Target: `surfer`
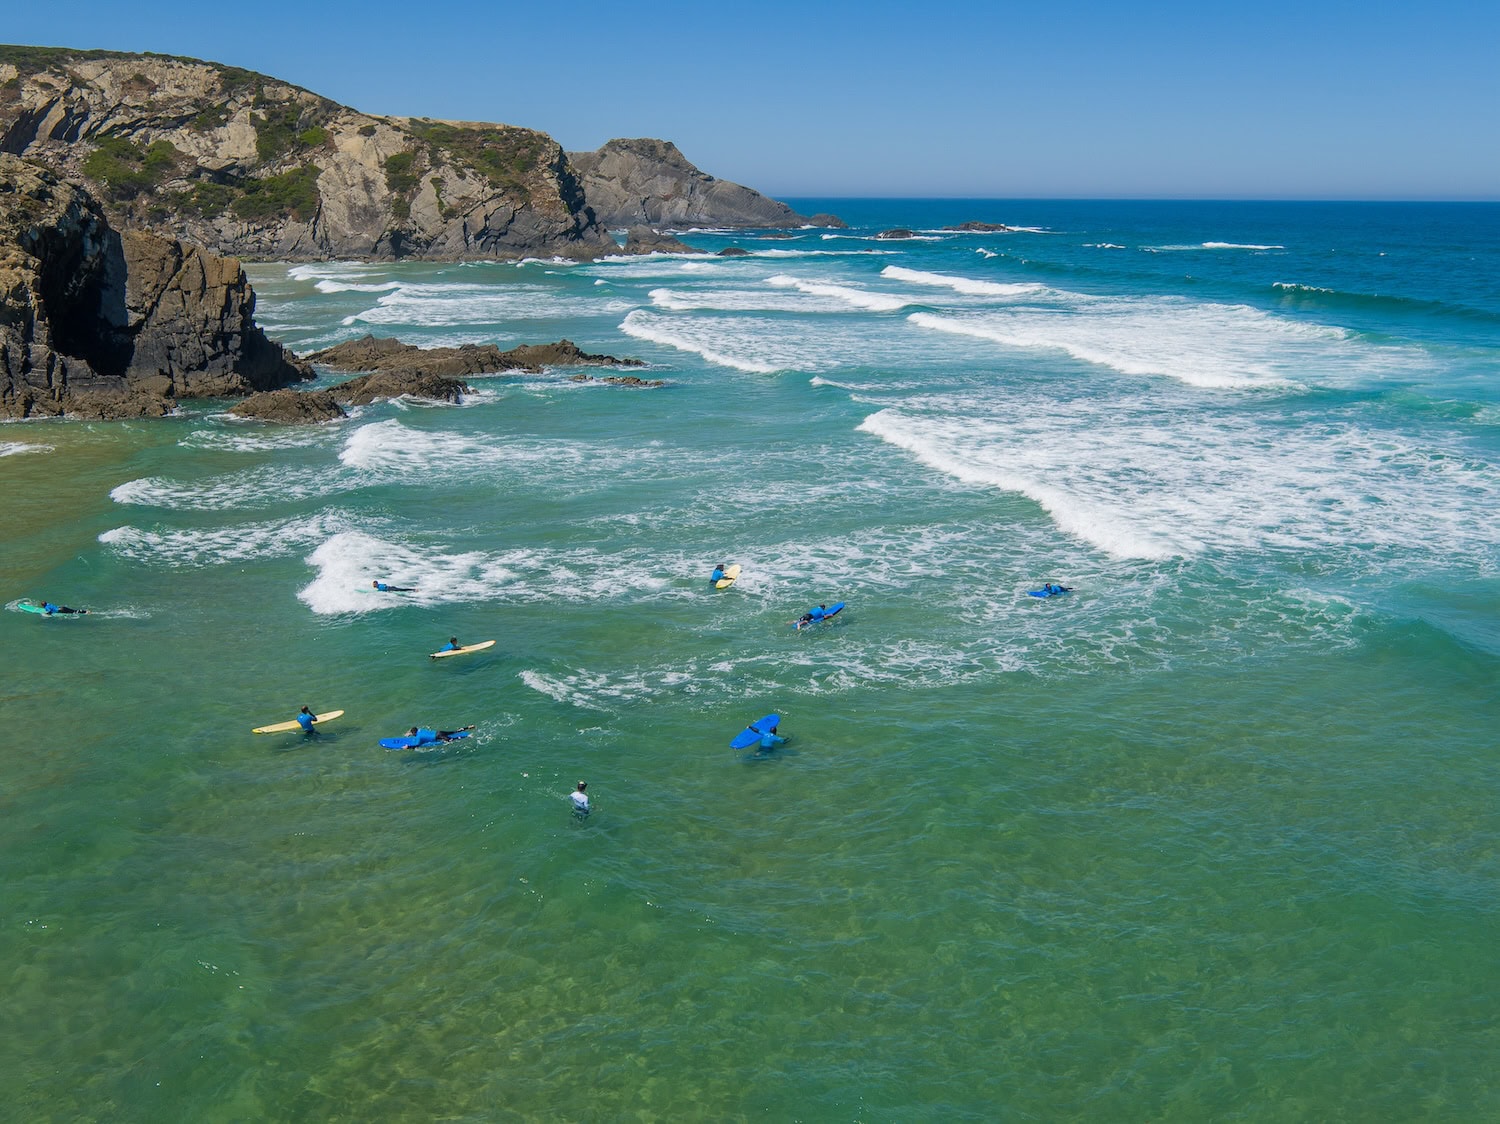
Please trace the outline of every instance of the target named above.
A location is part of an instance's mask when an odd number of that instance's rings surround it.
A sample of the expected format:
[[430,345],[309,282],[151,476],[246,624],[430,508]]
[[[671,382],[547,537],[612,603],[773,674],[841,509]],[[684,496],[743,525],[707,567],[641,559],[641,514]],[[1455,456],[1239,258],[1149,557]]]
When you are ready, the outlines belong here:
[[820,604],[817,608],[810,610],[801,617],[797,623],[797,627],[800,628],[809,624],[823,620],[827,612],[827,608],[825,604]]
[[442,652],[459,650],[461,646],[458,641],[456,636],[451,636],[447,644],[438,650]]
[[49,601],[42,601],[42,609],[46,615],[63,614],[77,614],[82,615],[88,612],[86,609],[75,609],[70,607],[58,605]]
[[586,790],[586,782],[581,780],[577,782],[576,789],[570,795],[573,813],[577,817],[581,819],[588,816],[590,812],[590,802]]
[[1049,581],[1043,585],[1043,592],[1050,595],[1071,592],[1073,587],[1066,587],[1053,583]]
[[[475,726],[469,725],[455,730],[437,730],[432,740],[445,742],[455,740],[460,734],[474,730]],[[418,727],[412,727],[407,732],[407,738],[421,739],[422,735]]]
[[312,736],[316,734],[314,727],[316,720],[316,716],[308,707],[304,705],[295,717],[298,724],[307,735]]
[[720,562],[713,570],[710,579],[710,584],[715,584],[726,577],[726,571],[729,564]]
[[777,735],[778,724],[774,723],[761,732],[758,752],[768,752],[785,743],[787,739]]
[[387,584],[377,580],[372,580],[372,588],[381,592],[412,592],[419,591],[414,587],[401,587]]

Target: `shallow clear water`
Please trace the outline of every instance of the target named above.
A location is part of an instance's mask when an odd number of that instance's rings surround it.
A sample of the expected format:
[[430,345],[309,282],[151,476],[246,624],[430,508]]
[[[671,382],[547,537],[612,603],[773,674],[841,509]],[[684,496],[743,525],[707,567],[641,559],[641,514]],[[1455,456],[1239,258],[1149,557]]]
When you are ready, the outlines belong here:
[[[1494,1084],[1500,611],[1500,208],[1484,206],[806,201],[855,225],[779,239],[696,232],[690,242],[752,249],[753,257],[519,264],[254,266],[263,324],[302,352],[370,331],[424,343],[573,341],[649,361],[668,387],[644,391],[570,382],[567,373],[481,379],[464,407],[384,403],[316,431],[237,423],[209,402],[157,423],[26,423],[0,429],[6,601],[43,596],[93,610],[80,620],[0,612],[8,669],[0,709],[18,736],[0,766],[8,1098],[27,1119],[1479,1119],[1500,1115]],[[389,753],[375,743],[410,726],[471,724],[477,737],[430,753]],[[348,711],[316,740],[249,733],[303,705]],[[772,709],[791,742],[765,759],[731,752],[729,738]],[[500,641],[490,652],[435,662],[426,658],[451,636]],[[809,605],[849,602],[828,626],[791,629]],[[938,233],[968,218],[1034,228],[1016,233]],[[587,778],[595,814],[574,822],[565,794]],[[745,567],[732,590],[707,588],[716,561]],[[1051,601],[1025,595],[1049,578],[1076,590]],[[418,592],[367,593],[375,576]],[[875,240],[899,224],[918,240]]]

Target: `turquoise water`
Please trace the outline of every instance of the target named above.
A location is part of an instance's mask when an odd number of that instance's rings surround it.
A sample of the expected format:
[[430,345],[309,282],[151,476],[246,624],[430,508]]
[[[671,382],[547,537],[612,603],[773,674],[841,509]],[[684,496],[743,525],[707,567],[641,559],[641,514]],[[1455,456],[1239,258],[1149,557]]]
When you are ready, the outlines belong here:
[[[253,266],[263,325],[301,352],[369,332],[432,344],[555,340],[648,360],[662,390],[571,383],[567,373],[481,379],[463,407],[387,402],[315,431],[237,423],[206,402],[157,423],[23,423],[0,428],[5,601],[42,596],[93,610],[80,620],[0,612],[8,668],[0,709],[16,736],[0,767],[6,1098],[21,1119],[1473,1120],[1500,1117],[1497,937],[1500,605],[1500,206],[818,201],[854,228],[778,239],[697,231],[686,239],[753,257],[526,264]],[[476,737],[429,753],[390,753],[375,744],[412,726],[472,724]],[[306,705],[348,711],[316,740],[249,733]],[[772,709],[790,743],[766,758],[730,751],[729,738]],[[426,658],[452,635],[497,647],[443,662]],[[825,627],[789,627],[813,603],[850,605]],[[1030,228],[1016,233],[938,233],[968,218]],[[566,793],[587,779],[595,813],[574,821]],[[717,561],[745,567],[732,590],[707,588]],[[1066,599],[1026,597],[1045,579],[1075,587]],[[418,592],[365,593],[375,576]]]

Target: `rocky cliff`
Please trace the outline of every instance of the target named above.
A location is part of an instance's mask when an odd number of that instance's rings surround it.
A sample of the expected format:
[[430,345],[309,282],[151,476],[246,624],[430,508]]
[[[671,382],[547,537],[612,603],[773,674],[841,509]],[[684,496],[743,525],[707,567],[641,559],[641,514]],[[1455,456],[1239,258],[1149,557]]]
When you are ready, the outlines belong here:
[[40,161],[90,185],[120,229],[149,229],[235,256],[262,260],[511,258],[558,255],[583,259],[619,252],[587,192],[597,192],[612,217],[626,199],[644,212],[632,222],[751,226],[802,225],[801,215],[752,191],[705,176],[663,142],[614,142],[589,157],[587,186],[558,143],[542,132],[510,125],[367,115],[266,75],[188,58],[0,45],[0,150]]
[[0,46],[0,151],[24,155],[90,183],[124,227],[156,229],[223,253],[262,259],[389,258],[512,258],[541,253],[588,258],[617,249],[585,206],[582,191],[560,146],[542,132],[505,125],[370,116],[265,75],[190,59],[49,48]]
[[568,154],[579,174],[586,197],[598,220],[613,229],[640,226],[660,227],[775,228],[813,225],[842,226],[838,219],[825,215],[802,217],[786,205],[746,187],[708,175],[689,162],[673,143],[650,139],[615,139],[593,152]]
[[253,320],[255,296],[239,263],[142,231],[116,232],[90,194],[47,169],[0,153],[0,416],[17,417],[65,413],[98,417],[160,415],[173,407],[178,397],[235,395],[286,386],[312,373],[262,333]]

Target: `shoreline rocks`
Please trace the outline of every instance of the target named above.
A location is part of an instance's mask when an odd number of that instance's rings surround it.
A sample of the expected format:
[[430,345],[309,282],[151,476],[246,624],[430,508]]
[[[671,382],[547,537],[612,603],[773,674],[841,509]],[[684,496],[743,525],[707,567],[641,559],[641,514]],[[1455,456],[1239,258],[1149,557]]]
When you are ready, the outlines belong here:
[[584,352],[567,339],[545,345],[522,345],[503,351],[495,344],[467,344],[457,347],[423,349],[395,338],[368,335],[304,356],[303,361],[337,371],[362,372],[400,372],[413,375],[434,375],[452,378],[502,373],[509,371],[537,374],[547,367],[589,366],[640,367],[646,365],[640,360]]
[[237,395],[280,388],[311,377],[312,370],[264,335],[254,321],[255,294],[238,261],[142,231],[116,232],[96,198],[50,169],[8,154],[0,154],[0,416],[148,417],[169,413],[179,398]]

